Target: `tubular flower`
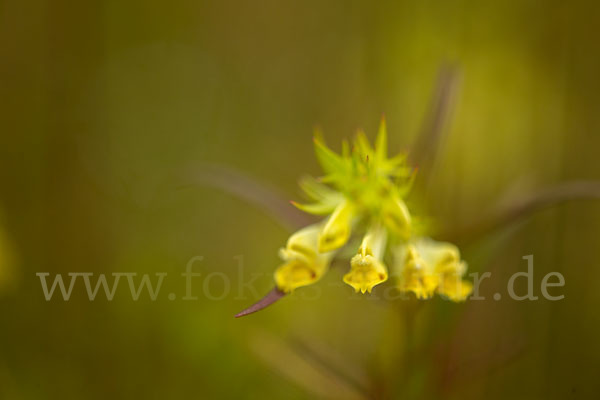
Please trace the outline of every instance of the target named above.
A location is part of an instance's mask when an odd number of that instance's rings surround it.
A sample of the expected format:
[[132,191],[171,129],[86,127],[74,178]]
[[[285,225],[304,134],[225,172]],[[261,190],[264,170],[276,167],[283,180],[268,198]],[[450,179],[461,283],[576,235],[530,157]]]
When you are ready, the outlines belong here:
[[334,254],[333,252],[321,253],[318,250],[318,241],[319,233],[321,229],[320,224],[316,224],[304,228],[293,234],[289,239],[285,248],[280,249],[280,256],[286,262],[278,268],[274,275],[277,286],[282,291],[287,293],[292,291],[298,287],[309,285],[319,280],[327,270],[330,262]]
[[343,281],[354,288],[355,292],[370,293],[373,287],[388,280],[388,271],[384,262],[387,249],[391,249],[395,259],[395,267],[400,269],[400,290],[414,292],[418,298],[429,298],[436,292],[456,301],[464,300],[471,290],[471,284],[461,280],[467,266],[460,260],[458,249],[450,244],[415,238],[417,227],[405,201],[411,190],[416,173],[407,164],[405,154],[388,158],[386,125],[382,118],[374,148],[369,142],[363,132],[359,131],[351,146],[347,141],[343,141],[341,154],[336,153],[326,146],[320,133],[316,132],[314,142],[316,156],[324,172],[321,178],[304,177],[300,181],[300,186],[309,201],[303,204],[292,202],[294,206],[307,213],[322,216],[322,220],[293,234],[280,254],[284,262],[276,271],[274,276],[277,288],[260,301],[238,315],[245,315],[265,307],[296,288],[317,282],[326,272],[336,253],[348,254],[341,249],[349,244],[352,235],[364,235],[361,245],[350,261],[350,269],[343,277]]
[[387,280],[388,276],[388,272],[386,267],[381,260],[385,251],[386,237],[386,232],[379,227],[375,227],[368,233],[364,237],[358,252],[351,260],[351,270],[343,278],[344,282],[353,287],[357,293],[359,291],[362,293],[371,292],[373,287]]
[[410,236],[411,218],[409,211],[406,205],[398,195],[396,197],[388,200],[383,207],[383,218],[386,226],[397,234],[402,238],[406,239]]
[[464,301],[472,290],[472,284],[467,281],[463,281],[462,277],[466,271],[466,263],[460,259],[459,249],[453,244],[434,241],[428,238],[417,238],[397,247],[394,252],[396,266],[399,271],[399,290],[406,292],[413,292],[417,298],[429,298],[436,292],[454,301]]
[[319,236],[318,248],[320,252],[326,252],[340,248],[348,241],[351,233],[351,225],[353,213],[351,203],[345,200],[337,206],[325,224]]

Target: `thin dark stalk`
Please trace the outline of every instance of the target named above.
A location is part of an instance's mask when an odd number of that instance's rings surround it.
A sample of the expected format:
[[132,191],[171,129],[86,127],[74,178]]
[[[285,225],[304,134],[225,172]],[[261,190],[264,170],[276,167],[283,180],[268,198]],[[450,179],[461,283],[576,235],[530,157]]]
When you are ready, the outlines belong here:
[[414,166],[418,166],[420,177],[425,176],[430,172],[442,143],[442,135],[449,119],[459,85],[459,76],[457,68],[449,65],[443,65],[440,69],[434,93],[430,105],[429,110],[426,115],[420,132],[410,154],[410,159]]
[[456,230],[450,230],[441,234],[441,237],[449,240],[458,241],[463,243],[475,240],[489,233],[508,226],[513,223],[523,219],[540,210],[568,201],[590,199],[600,199],[600,181],[574,181],[560,184],[543,190],[539,192],[522,198],[506,206],[500,208],[496,211],[474,223]]
[[269,292],[260,300],[251,306],[235,315],[235,318],[237,318],[251,314],[261,310],[271,305],[283,297],[286,294],[275,287]]
[[350,366],[346,360],[344,360],[345,365],[341,363],[339,359],[335,362],[330,359],[334,357],[330,354],[328,358],[327,355],[317,352],[315,344],[311,345],[299,339],[294,340],[295,347],[298,351],[298,353],[303,355],[305,359],[309,359],[311,362],[320,366],[357,391],[366,397],[371,398],[367,377],[362,374],[359,376],[351,371],[348,370]]
[[290,231],[296,230],[313,222],[310,217],[295,208],[280,191],[270,185],[233,168],[209,164],[188,168],[183,175],[184,184],[197,184],[217,188],[229,194],[248,202],[263,211]]

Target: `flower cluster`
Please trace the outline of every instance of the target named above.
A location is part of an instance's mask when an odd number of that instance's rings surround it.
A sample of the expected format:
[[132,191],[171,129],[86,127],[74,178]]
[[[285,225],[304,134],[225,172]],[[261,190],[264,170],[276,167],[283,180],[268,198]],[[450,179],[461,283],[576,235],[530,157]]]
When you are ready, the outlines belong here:
[[293,234],[279,253],[284,262],[275,272],[276,285],[280,291],[287,293],[299,287],[315,283],[326,273],[331,262],[342,247],[349,243],[352,236],[363,235],[356,254],[350,259],[350,269],[343,277],[344,282],[362,293],[371,292],[373,287],[388,280],[389,273],[386,262],[394,268],[393,275],[398,277],[397,288],[404,292],[412,292],[419,298],[428,298],[437,293],[455,301],[462,301],[471,293],[472,283],[462,280],[467,265],[461,260],[458,248],[450,243],[437,242],[419,235],[414,228],[414,221],[405,202],[415,177],[415,171],[408,166],[405,154],[388,159],[386,125],[383,119],[373,148],[363,132],[358,133],[352,145],[344,140],[341,154],[337,154],[326,146],[320,134],[316,134],[314,139],[316,155],[325,173],[323,177],[316,179],[308,177],[301,180],[299,184],[310,200],[308,204],[292,203],[299,209],[311,214],[326,216],[322,221],[304,228]]

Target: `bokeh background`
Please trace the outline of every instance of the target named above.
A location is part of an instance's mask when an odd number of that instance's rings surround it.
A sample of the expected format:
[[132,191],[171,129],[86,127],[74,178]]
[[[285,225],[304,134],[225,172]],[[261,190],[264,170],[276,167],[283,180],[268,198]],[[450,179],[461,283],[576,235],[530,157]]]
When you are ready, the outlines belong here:
[[[565,181],[600,180],[600,6],[594,1],[237,1],[136,1],[4,0],[0,2],[0,395],[1,399],[240,398],[363,398],[536,399],[597,398],[600,393],[600,261],[600,202],[574,201],[547,208],[478,238],[460,243],[471,271],[492,271],[494,277],[480,286],[488,300],[453,304],[438,298],[426,302],[381,300],[377,289],[371,297],[353,296],[351,287],[340,285],[343,269],[333,269],[315,289],[301,290],[260,313],[237,320],[232,316],[272,288],[272,272],[278,264],[277,251],[291,231],[272,211],[212,186],[181,178],[188,172],[206,177],[206,165],[235,171],[286,199],[300,199],[296,181],[303,173],[320,174],[312,149],[312,128],[318,124],[333,147],[362,127],[373,137],[382,113],[386,114],[392,150],[409,150],[426,121],[440,67],[448,62],[460,71],[460,83],[427,186],[419,198],[423,209],[449,230],[475,222],[496,206]],[[36,272],[168,273],[156,301],[132,299],[123,279],[113,300],[89,300],[80,280],[69,301],[45,300]],[[534,289],[537,296],[543,275],[556,270],[566,276],[562,302],[491,300],[493,293],[505,293],[509,275],[527,268],[522,256],[534,254]],[[184,301],[182,271],[193,256],[204,256],[193,268],[203,276],[194,279],[195,301]],[[230,277],[231,288],[219,302],[206,297],[205,288],[215,297],[228,288],[217,276],[205,285],[204,276],[219,271]],[[238,293],[240,255],[245,282],[256,272],[255,292]]]

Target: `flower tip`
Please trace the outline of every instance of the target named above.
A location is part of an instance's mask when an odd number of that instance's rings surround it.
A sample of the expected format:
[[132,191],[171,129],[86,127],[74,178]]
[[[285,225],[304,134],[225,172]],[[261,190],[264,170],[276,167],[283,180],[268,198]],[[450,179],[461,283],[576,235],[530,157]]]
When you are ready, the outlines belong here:
[[313,142],[316,143],[320,144],[324,144],[323,133],[323,132],[320,126],[319,127],[318,125],[313,127]]
[[379,135],[386,135],[386,120],[385,113],[382,113],[381,116],[380,120]]

